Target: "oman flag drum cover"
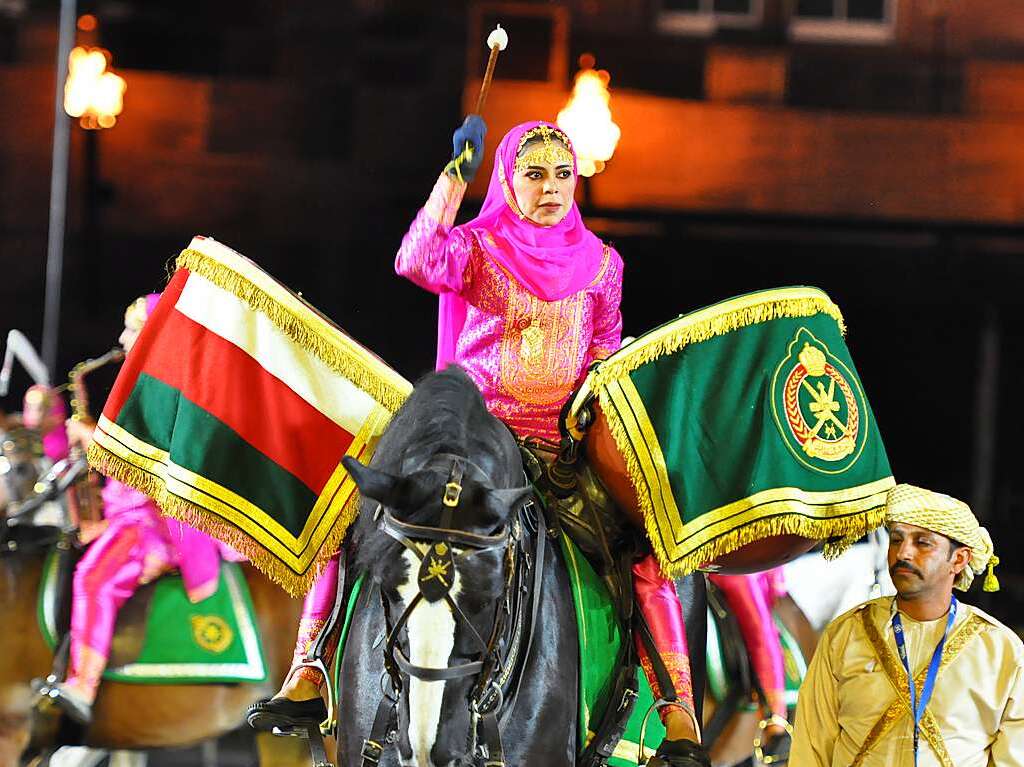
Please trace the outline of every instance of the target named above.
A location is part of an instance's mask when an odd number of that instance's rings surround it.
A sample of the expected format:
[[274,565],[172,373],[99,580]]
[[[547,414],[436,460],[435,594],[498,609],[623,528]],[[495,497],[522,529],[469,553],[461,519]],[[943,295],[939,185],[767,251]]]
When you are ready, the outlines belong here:
[[359,492],[340,462],[348,454],[366,463],[391,417],[411,391],[411,384],[247,259],[211,238],[196,237],[176,261],[176,270],[124,364],[101,414],[88,457],[96,469],[152,496],[165,512],[228,542],[293,595],[304,594],[326,562],[337,549],[358,509]]
[[616,501],[644,527],[664,572],[675,577],[703,567],[738,572],[759,570],[787,561],[825,539],[825,555],[837,555],[851,542],[882,523],[885,495],[894,482],[879,431],[844,339],[845,326],[839,309],[824,292],[812,287],[788,287],[739,296],[679,317],[640,337],[594,367],[568,411],[567,429],[585,442],[587,456]]

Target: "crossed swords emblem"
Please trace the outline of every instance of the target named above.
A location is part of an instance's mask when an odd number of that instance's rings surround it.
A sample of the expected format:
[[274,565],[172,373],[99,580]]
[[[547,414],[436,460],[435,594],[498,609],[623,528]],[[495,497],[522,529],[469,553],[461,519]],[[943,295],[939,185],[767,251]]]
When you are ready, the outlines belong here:
[[829,385],[827,391],[821,381],[816,382],[816,388],[810,385],[806,379],[802,380],[802,385],[810,394],[813,400],[809,405],[810,410],[817,420],[811,431],[810,439],[816,438],[824,426],[825,438],[834,439],[837,435],[837,427],[839,435],[845,436],[848,427],[835,415],[840,410],[840,405],[835,398],[835,388],[836,382],[834,378],[829,377]]

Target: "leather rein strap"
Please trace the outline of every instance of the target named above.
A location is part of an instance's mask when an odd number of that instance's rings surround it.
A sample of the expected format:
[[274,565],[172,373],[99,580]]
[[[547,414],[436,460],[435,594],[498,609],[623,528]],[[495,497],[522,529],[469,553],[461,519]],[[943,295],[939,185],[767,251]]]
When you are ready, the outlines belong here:
[[[486,480],[483,470],[462,456],[443,454],[434,457],[452,462],[442,498],[443,508],[440,527],[417,525],[398,520],[380,504],[375,514],[379,529],[403,545],[420,563],[417,594],[411,599],[396,622],[391,621],[389,604],[382,591],[381,596],[387,627],[387,639],[384,651],[384,667],[393,689],[381,699],[369,737],[363,741],[362,767],[373,767],[379,762],[385,746],[397,740],[397,706],[402,687],[401,672],[426,682],[446,681],[472,676],[479,677],[468,700],[471,714],[474,760],[484,767],[505,767],[500,731],[514,708],[533,641],[542,587],[546,536],[538,521],[533,526],[537,544],[532,561],[524,546],[524,526],[529,526],[530,501],[513,520],[492,534],[479,534],[453,528],[453,519],[459,505],[466,466]],[[443,599],[459,621],[468,626],[481,651],[478,660],[442,668],[421,667],[410,662],[397,642],[413,611],[424,601],[435,602]],[[459,564],[480,553],[505,549],[505,588],[496,606],[490,639],[485,641],[450,593]],[[532,604],[529,627],[523,632],[523,594],[529,590]],[[532,590],[525,582],[532,569]],[[517,668],[519,673],[513,685],[508,685]],[[525,633],[526,652],[520,652]],[[506,696],[506,686],[513,692]]]

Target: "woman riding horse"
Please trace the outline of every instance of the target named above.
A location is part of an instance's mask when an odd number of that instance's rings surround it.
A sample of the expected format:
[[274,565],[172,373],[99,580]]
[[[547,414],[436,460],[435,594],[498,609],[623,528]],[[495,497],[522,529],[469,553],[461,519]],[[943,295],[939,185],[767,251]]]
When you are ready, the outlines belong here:
[[[467,186],[482,161],[485,126],[481,118],[471,115],[453,135],[454,157],[413,222],[396,257],[396,272],[440,296],[437,368],[458,363],[482,391],[488,409],[523,437],[558,443],[560,409],[594,363],[620,347],[622,322],[620,310],[623,263],[618,253],[586,228],[573,197],[578,175],[576,157],[570,139],[554,125],[543,122],[524,123],[510,130],[498,146],[487,195],[479,215],[467,224],[452,227]],[[664,576],[649,550],[632,565],[634,594],[676,691],[676,702],[658,709],[668,734],[658,752],[664,763],[703,757],[695,714],[683,617],[673,582]],[[249,719],[255,728],[293,716],[296,723],[326,716],[318,687],[323,681],[317,671],[303,667],[288,678],[277,698],[256,706]],[[333,562],[307,596],[296,648],[297,662],[331,611],[337,586],[337,565]],[[670,697],[658,680],[644,644],[637,642],[638,651],[652,688],[658,697]]]
[[[34,688],[62,708],[72,719],[86,725],[91,719],[91,711],[109,655],[118,612],[139,586],[176,567],[180,569],[190,601],[197,603],[213,594],[217,588],[221,554],[235,560],[233,552],[198,530],[171,518],[164,518],[151,498],[111,478],[102,490],[104,520],[100,521],[84,520],[80,535],[83,543],[93,542],[75,568],[72,589],[70,644],[70,660],[66,680],[54,683],[34,679]],[[126,311],[124,330],[118,339],[126,354],[130,352],[146,320],[160,299],[157,293],[133,301]],[[91,440],[95,424],[85,420],[68,420],[67,427],[69,442],[85,448]]]

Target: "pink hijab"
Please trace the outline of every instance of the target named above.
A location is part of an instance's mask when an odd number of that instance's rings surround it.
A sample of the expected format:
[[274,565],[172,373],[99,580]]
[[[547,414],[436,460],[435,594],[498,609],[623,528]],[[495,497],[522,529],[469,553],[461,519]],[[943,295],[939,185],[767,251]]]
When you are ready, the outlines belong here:
[[[517,125],[505,135],[497,148],[487,194],[478,217],[456,228],[464,231],[485,230],[491,237],[480,237],[480,243],[490,258],[510,274],[532,294],[545,301],[560,300],[585,288],[596,276],[603,260],[603,242],[587,229],[575,201],[565,217],[557,224],[546,228],[524,218],[519,210],[511,184],[519,142],[526,132],[541,125],[560,130],[554,125],[540,120]],[[456,293],[446,292],[440,295],[437,361],[437,370],[455,360],[456,344],[466,320],[467,302]],[[574,160],[574,174],[576,170],[575,150],[570,146]]]

